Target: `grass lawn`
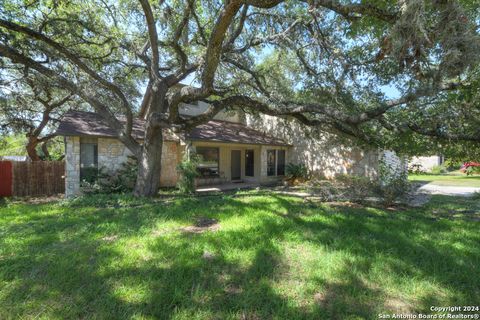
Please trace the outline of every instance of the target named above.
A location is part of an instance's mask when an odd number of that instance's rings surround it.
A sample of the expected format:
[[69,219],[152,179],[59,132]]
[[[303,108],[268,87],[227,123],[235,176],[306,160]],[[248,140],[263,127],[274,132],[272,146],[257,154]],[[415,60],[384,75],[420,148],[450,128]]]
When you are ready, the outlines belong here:
[[[476,199],[435,196],[425,208],[402,211],[392,211],[344,204],[332,205],[305,203],[301,199],[284,196],[245,194],[240,196],[180,199],[165,203],[117,197],[80,199],[72,202],[40,204],[8,203],[0,207],[0,319],[61,319],[336,319],[376,319],[381,312],[429,312],[429,306],[478,305],[480,294],[480,201]],[[205,232],[189,227],[200,217],[217,219],[220,224]]]
[[452,186],[473,187],[480,187],[480,175],[476,175],[468,176],[464,174],[445,174],[441,175],[425,174],[414,175],[416,174],[409,174],[409,181],[418,181],[427,182],[431,184],[438,185]]

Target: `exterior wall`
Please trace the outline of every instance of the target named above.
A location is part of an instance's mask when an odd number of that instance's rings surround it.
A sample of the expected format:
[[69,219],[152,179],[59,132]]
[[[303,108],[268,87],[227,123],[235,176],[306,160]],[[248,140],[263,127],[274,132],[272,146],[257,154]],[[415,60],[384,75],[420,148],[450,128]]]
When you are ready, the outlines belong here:
[[[98,168],[108,168],[108,170],[115,171],[119,169],[132,153],[117,139],[105,138],[98,138]],[[174,187],[177,183],[177,173],[176,169],[177,165],[180,160],[179,151],[179,146],[177,142],[170,141],[166,141],[163,143],[162,156],[162,167],[160,177],[160,185],[163,187]]]
[[162,152],[162,165],[161,172],[160,185],[164,187],[171,187],[176,186],[178,177],[176,169],[177,165],[180,161],[182,156],[182,152],[179,143],[174,142],[170,141],[165,141],[163,145]]
[[[66,164],[65,189],[65,195],[68,197],[80,195],[80,137],[65,137],[65,141],[66,155],[65,160]],[[120,169],[123,163],[127,160],[131,153],[119,140],[110,138],[96,138],[98,149],[98,168],[104,168],[108,171],[112,172]],[[165,141],[162,150],[162,164],[160,185],[167,187],[175,186],[177,182],[177,178],[176,167],[181,158],[181,148],[177,142],[169,141]]]
[[[108,169],[110,171],[115,171],[121,168],[122,164],[127,161],[128,157],[133,154],[118,140],[110,138],[98,138],[98,164],[99,168],[103,167]],[[179,150],[179,146],[177,142],[169,141],[165,141],[162,150],[162,163],[160,185],[164,187],[171,187],[176,185],[177,181],[176,167],[180,159]]]
[[443,163],[442,158],[441,156],[424,156],[420,157],[413,157],[410,162],[410,164],[418,164],[421,166],[421,170],[427,171],[431,171],[434,166],[440,165]]
[[378,152],[375,150],[363,150],[357,147],[347,146],[337,135],[321,133],[309,128],[304,128],[297,123],[283,119],[266,115],[258,116],[253,116],[247,115],[246,121],[248,126],[266,133],[283,139],[294,147],[287,157],[287,162],[299,163],[305,164],[314,176],[321,177],[332,178],[340,174],[353,174],[373,178],[377,176],[378,166]]
[[80,137],[65,137],[65,197],[71,197],[80,194]]
[[122,164],[127,161],[128,157],[133,154],[120,141],[116,139],[106,138],[98,138],[97,142],[98,146],[98,167],[103,168],[108,171],[112,172],[116,171],[121,168]]

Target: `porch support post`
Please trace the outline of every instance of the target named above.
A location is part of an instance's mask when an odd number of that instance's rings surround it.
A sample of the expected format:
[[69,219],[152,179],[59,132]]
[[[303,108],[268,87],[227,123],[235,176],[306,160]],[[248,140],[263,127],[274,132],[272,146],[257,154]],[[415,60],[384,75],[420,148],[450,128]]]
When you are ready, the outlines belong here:
[[80,194],[80,137],[67,136],[65,139],[65,196],[68,197],[72,197]]
[[267,147],[262,145],[260,149],[260,182],[262,182],[266,181],[267,177]]

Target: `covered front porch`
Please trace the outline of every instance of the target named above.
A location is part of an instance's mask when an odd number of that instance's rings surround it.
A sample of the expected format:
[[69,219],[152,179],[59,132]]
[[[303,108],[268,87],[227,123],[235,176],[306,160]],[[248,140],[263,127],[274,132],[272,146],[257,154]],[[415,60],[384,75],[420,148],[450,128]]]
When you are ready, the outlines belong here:
[[191,151],[199,157],[200,161],[198,168],[201,176],[197,180],[197,186],[218,185],[224,183],[234,183],[238,182],[264,184],[269,184],[281,180],[285,174],[285,167],[289,160],[291,146],[281,139],[270,136],[239,123],[213,120],[205,124],[200,125],[193,129],[186,137],[186,142]]
[[193,141],[191,144],[192,149],[199,158],[199,171],[201,176],[197,180],[197,187],[226,184],[231,184],[232,189],[237,189],[239,184],[242,183],[255,185],[275,183],[283,179],[285,175],[285,168],[288,158],[288,151],[289,147],[285,146],[262,145],[212,142],[204,141]]

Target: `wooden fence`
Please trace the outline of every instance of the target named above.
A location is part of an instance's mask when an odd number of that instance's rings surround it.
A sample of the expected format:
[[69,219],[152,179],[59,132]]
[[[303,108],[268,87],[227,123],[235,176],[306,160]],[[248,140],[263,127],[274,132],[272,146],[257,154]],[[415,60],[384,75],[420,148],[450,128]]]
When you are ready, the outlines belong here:
[[62,161],[47,161],[25,162],[20,162],[12,161],[12,183],[11,188],[13,196],[48,196],[66,192],[65,191],[65,182],[64,178],[65,172],[65,163]]

